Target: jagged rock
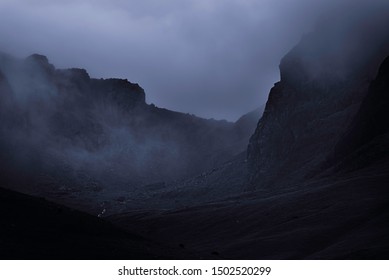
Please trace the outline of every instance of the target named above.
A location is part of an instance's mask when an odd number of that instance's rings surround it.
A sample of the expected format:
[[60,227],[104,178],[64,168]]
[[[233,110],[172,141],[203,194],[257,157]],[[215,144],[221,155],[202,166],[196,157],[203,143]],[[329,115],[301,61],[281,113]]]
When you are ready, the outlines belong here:
[[[160,181],[171,181],[194,176],[229,160],[246,149],[249,136],[254,129],[255,116],[246,121],[242,120],[236,124],[225,121],[207,120],[191,115],[173,111],[146,104],[144,90],[137,84],[124,79],[92,79],[85,69],[55,69],[43,55],[33,55],[24,60],[8,59],[5,66],[5,58],[0,60],[0,70],[6,71],[14,100],[15,109],[6,118],[18,116],[18,122],[13,122],[12,131],[3,131],[3,139],[7,139],[7,144],[0,146],[2,150],[14,151],[16,146],[21,146],[24,154],[28,154],[29,160],[18,159],[18,153],[9,153],[8,166],[11,160],[15,163],[12,168],[21,172],[32,164],[37,168],[25,175],[33,177],[24,181],[39,182],[40,177],[33,174],[42,173],[66,185],[73,185],[72,190],[86,189],[80,174],[87,174],[105,188],[114,188],[126,191],[136,186],[141,186]],[[24,182],[17,185],[23,186]]]
[[[299,44],[288,53],[282,60],[280,66],[281,80],[271,89],[263,116],[254,134],[251,138],[248,150],[248,161],[251,189],[270,189],[277,186],[292,185],[313,174],[319,173],[322,164],[334,150],[335,146],[355,115],[364,97],[367,93],[370,81],[374,78],[372,69],[377,69],[380,62],[387,55],[389,48],[389,33],[381,28],[376,29],[378,33],[371,33],[368,28],[363,28],[364,21],[358,21],[355,28],[362,24],[361,29],[356,32],[351,32],[338,28],[336,19],[322,28],[304,37]],[[383,21],[389,21],[385,17]]]
[[50,64],[48,59],[46,56],[38,54],[33,54],[26,58],[25,61],[26,65],[33,67],[35,67],[37,66],[42,69],[48,74],[49,74],[53,73],[55,69],[54,65]]
[[101,80],[93,79],[91,85],[93,93],[96,97],[101,98],[108,98],[112,100],[118,104],[118,105],[123,107],[123,109],[128,110],[137,106],[146,105],[145,100],[145,93],[143,89],[137,83],[132,83],[125,79],[99,79]]

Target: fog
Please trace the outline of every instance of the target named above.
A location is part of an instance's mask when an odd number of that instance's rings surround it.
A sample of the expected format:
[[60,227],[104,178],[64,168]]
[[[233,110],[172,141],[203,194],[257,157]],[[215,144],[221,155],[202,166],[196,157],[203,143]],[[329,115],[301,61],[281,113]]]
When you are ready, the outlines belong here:
[[144,103],[144,92],[142,88],[125,80],[111,79],[91,79],[85,70],[77,69],[57,70],[44,56],[34,55],[24,59],[18,59],[5,54],[0,54],[0,172],[0,184],[25,191],[42,191],[55,192],[59,190],[93,191],[98,185],[98,189],[130,191],[148,184],[173,181],[197,175],[220,164],[245,150],[249,137],[254,129],[259,116],[251,122],[251,127],[236,127],[233,123],[201,119],[191,115],[164,110]]
[[75,67],[86,68],[92,77],[111,77],[126,78],[141,85],[145,89],[147,102],[178,111],[193,113],[204,117],[233,120],[265,103],[270,87],[279,79],[278,64],[283,55],[298,42],[303,34],[312,30],[318,18],[329,11],[335,11],[344,5],[352,7],[364,4],[385,3],[380,0],[370,1],[332,0],[328,1],[294,0],[241,0],[211,1],[207,0],[129,1],[84,0],[80,1],[12,0],[1,0],[0,5],[0,49],[15,56],[24,57],[33,53],[40,53],[48,56],[51,62],[60,68]]
[[[235,123],[202,119],[166,110],[144,103],[145,93],[147,102],[186,113],[194,113],[201,116],[234,120],[241,115],[265,103],[271,86],[280,79],[278,65],[288,51],[281,74],[295,84],[314,80],[316,84],[328,88],[325,93],[336,94],[329,86],[342,90],[344,84],[355,79],[371,79],[376,73],[361,76],[353,71],[370,67],[375,72],[382,56],[386,55],[389,38],[387,33],[389,4],[385,1],[344,1],[316,2],[299,0],[293,3],[282,1],[231,1],[166,1],[162,4],[156,1],[136,2],[118,1],[113,4],[108,1],[69,1],[65,4],[54,1],[2,1],[0,8],[0,30],[1,50],[13,56],[0,54],[0,167],[2,176],[0,183],[36,189],[44,194],[66,190],[70,193],[119,189],[127,194],[137,189],[142,196],[148,185],[169,183],[213,172],[223,164],[233,162],[239,155],[243,161],[249,138],[254,132],[259,116],[251,123],[237,127]],[[86,71],[79,69],[57,70],[72,67],[85,68],[93,78],[119,77],[138,83],[146,90],[124,80],[90,79]],[[49,57],[51,65],[43,56],[24,57],[32,53],[41,53]],[[315,95],[309,91],[304,93],[315,101]],[[303,43],[293,48],[303,36]],[[243,162],[239,170],[247,171]]]

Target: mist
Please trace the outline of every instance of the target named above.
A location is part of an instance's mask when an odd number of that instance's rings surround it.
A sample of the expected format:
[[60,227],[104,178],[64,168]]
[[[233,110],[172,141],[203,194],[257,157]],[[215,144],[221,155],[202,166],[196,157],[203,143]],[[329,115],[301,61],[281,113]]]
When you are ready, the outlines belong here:
[[22,0],[12,1],[3,0],[0,4],[0,44],[3,51],[19,57],[25,57],[33,53],[42,53],[49,57],[50,61],[59,68],[79,67],[87,69],[92,77],[99,78],[115,77],[128,79],[141,85],[147,93],[147,102],[170,109],[209,118],[233,120],[265,103],[269,89],[279,79],[278,64],[283,55],[296,44],[304,33],[310,32],[321,15],[339,9],[341,5],[353,7],[360,5],[384,2],[379,0],[373,1],[310,1],[306,0],[288,1],[283,0],[271,1],[238,0],[218,1],[154,1],[65,1]]
[[[202,119],[186,113],[196,113],[202,116],[232,119],[265,103],[271,84],[280,80],[278,66],[282,57],[292,48],[286,58],[303,57],[299,63],[282,60],[281,65],[291,65],[293,69],[281,67],[281,77],[286,70],[289,78],[318,80],[326,87],[350,80],[350,70],[357,69],[377,51],[381,36],[386,35],[385,24],[388,4],[381,1],[367,3],[361,1],[352,5],[347,0],[341,3],[298,1],[293,5],[280,2],[228,1],[223,5],[219,1],[181,2],[170,1],[163,5],[153,1],[138,3],[118,2],[114,5],[107,1],[62,3],[42,1],[2,2],[2,23],[1,28],[4,50],[10,50],[11,55],[39,52],[48,56],[33,55],[25,59],[1,54],[2,96],[1,132],[4,168],[8,171],[28,173],[35,178],[26,181],[50,181],[49,185],[62,188],[88,189],[90,185],[108,190],[119,189],[129,191],[149,184],[170,182],[195,176],[216,168],[240,154],[244,154],[259,117],[254,115],[247,124]],[[296,49],[291,47],[300,40],[309,42]],[[124,77],[125,79],[97,79],[92,77]],[[311,36],[309,31],[318,32],[310,44]],[[179,110],[185,113],[164,110],[160,107]],[[362,78],[371,78],[375,73]]]
[[387,259],[389,254],[388,228],[389,142],[389,29],[389,0],[294,0],[147,0],[143,1],[73,0],[63,2],[44,0],[0,0],[0,204],[1,208],[0,255],[13,259],[82,258],[87,256],[109,258],[189,259],[194,257],[204,259]]
[[57,69],[42,55],[33,55],[23,59],[13,57],[6,54],[0,54],[0,169],[1,173],[0,184],[9,188],[33,194],[42,194],[53,199],[64,199],[70,201],[88,200],[93,210],[100,203],[118,196],[129,195],[139,198],[147,189],[148,185],[162,186],[166,183],[194,176],[219,165],[245,150],[248,140],[260,116],[256,114],[253,119],[240,125],[224,121],[207,120],[187,114],[166,110],[145,103],[145,92],[138,84],[134,84],[122,79],[91,79],[86,70],[80,69]]

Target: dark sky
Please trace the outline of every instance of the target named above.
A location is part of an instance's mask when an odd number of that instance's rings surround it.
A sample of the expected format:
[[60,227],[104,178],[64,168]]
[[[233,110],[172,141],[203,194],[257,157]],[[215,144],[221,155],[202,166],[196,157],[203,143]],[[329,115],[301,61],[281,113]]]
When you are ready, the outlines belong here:
[[194,0],[60,0],[0,0],[0,50],[19,57],[23,57],[33,53],[45,54],[57,68],[77,67],[86,68],[92,77],[100,78],[119,77],[138,83],[146,90],[147,102],[178,111],[193,113],[204,117],[233,120],[264,103],[271,87],[279,78],[278,65],[283,55],[295,45],[303,34],[311,30],[317,17],[326,10],[347,2],[355,5],[356,1],[346,0]]

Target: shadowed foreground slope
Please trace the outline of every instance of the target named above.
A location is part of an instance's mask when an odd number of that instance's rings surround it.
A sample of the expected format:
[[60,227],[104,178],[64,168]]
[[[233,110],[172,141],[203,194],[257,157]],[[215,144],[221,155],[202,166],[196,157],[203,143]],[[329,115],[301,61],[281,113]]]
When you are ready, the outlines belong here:
[[0,243],[0,259],[144,259],[175,258],[180,255],[178,251],[163,247],[138,236],[117,228],[108,222],[84,213],[37,198],[4,189],[0,189]]

